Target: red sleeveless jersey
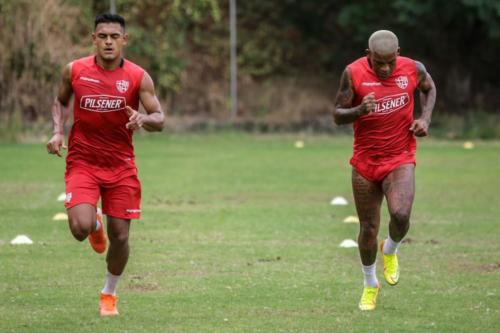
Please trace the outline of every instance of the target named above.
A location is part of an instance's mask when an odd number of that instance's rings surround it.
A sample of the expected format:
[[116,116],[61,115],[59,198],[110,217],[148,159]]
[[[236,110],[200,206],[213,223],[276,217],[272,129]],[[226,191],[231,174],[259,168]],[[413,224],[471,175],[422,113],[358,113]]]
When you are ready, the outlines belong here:
[[397,56],[394,70],[388,79],[380,80],[370,66],[367,57],[361,58],[348,65],[352,80],[352,84],[355,96],[353,106],[361,104],[363,97],[371,92],[375,92],[376,108],[374,112],[360,117],[353,123],[354,133],[354,144],[353,159],[360,161],[368,159],[372,162],[382,162],[402,155],[415,156],[416,142],[413,134],[409,129],[413,121],[414,93],[418,83],[416,62],[409,58]]
[[139,91],[144,72],[142,68],[127,60],[123,60],[121,66],[114,70],[105,70],[96,63],[95,56],[89,56],[74,61],[71,70],[71,83],[74,94],[74,121],[69,138],[67,161],[68,167],[77,164],[81,164],[101,169],[120,169],[135,168],[134,155],[132,140],[133,131],[129,130],[125,127],[129,117],[124,106],[128,105],[137,111],[139,104]]

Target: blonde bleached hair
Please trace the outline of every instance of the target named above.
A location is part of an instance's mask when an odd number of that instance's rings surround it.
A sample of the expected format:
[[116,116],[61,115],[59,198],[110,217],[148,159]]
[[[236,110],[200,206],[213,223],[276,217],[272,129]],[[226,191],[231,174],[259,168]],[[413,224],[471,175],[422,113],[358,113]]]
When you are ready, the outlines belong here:
[[392,32],[388,30],[378,30],[373,33],[369,38],[368,42],[368,46],[369,50],[376,53],[380,55],[385,55],[394,53],[398,51],[399,45],[398,39],[396,35]]

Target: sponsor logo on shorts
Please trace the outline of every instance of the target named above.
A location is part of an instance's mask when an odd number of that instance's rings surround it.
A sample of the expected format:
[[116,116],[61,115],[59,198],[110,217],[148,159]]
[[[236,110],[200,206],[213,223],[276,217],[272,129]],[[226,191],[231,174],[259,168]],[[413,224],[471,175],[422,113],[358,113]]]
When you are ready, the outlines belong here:
[[95,83],[100,83],[101,81],[97,79],[92,78],[83,76],[81,76],[80,79],[81,80],[90,82]]
[[66,193],[65,203],[66,201],[66,203],[70,203],[72,199],[72,192],[68,192],[70,193]]
[[126,212],[130,214],[139,213],[141,213],[141,209],[126,209]]
[[120,96],[100,95],[87,95],[81,97],[80,104],[80,108],[85,110],[97,112],[109,112],[121,110],[125,108],[126,102],[125,97]]
[[395,81],[396,83],[399,88],[404,89],[408,86],[408,80],[407,76],[400,76],[395,79]]
[[381,114],[386,114],[394,112],[408,105],[409,101],[409,97],[408,93],[402,93],[400,94],[392,95],[376,100],[376,105],[374,113]]
[[119,92],[124,93],[128,90],[129,86],[129,81],[123,80],[119,80],[117,81],[116,82],[116,87]]

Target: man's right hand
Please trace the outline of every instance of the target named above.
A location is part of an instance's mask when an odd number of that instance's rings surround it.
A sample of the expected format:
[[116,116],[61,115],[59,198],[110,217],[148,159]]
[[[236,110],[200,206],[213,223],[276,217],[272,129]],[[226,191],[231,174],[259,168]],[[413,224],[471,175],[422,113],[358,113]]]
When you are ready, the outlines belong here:
[[47,150],[49,154],[55,154],[60,157],[62,157],[61,150],[61,148],[66,149],[68,149],[67,148],[64,142],[64,135],[60,133],[56,133],[52,137],[47,144]]
[[375,111],[376,105],[375,97],[375,93],[371,92],[363,97],[363,99],[360,105],[361,115],[365,115]]

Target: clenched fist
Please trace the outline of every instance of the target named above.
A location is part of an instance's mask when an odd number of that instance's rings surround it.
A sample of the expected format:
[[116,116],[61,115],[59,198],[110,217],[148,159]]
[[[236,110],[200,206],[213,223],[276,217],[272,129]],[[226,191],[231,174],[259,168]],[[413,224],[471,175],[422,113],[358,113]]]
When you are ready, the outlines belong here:
[[57,133],[53,135],[53,136],[49,141],[46,146],[47,150],[49,154],[54,154],[60,157],[62,157],[61,150],[61,148],[66,149],[67,149],[67,147],[64,142],[64,135],[60,133]]
[[375,97],[375,93],[371,92],[363,97],[363,99],[361,103],[361,115],[365,115],[375,111],[376,105]]
[[429,122],[425,120],[421,119],[417,119],[415,120],[414,120],[409,130],[413,132],[415,136],[420,137],[426,136],[428,132]]

